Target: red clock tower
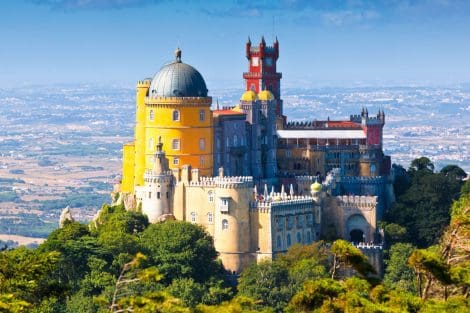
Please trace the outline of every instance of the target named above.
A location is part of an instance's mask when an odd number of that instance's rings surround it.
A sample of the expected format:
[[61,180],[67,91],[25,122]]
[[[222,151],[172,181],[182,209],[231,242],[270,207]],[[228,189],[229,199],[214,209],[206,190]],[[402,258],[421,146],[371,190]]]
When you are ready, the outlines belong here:
[[249,37],[246,46],[246,56],[249,62],[248,67],[250,71],[243,73],[243,77],[246,83],[246,90],[252,90],[258,93],[261,91],[266,89],[272,92],[276,100],[276,113],[279,118],[283,115],[282,101],[280,98],[280,80],[283,74],[276,72],[276,65],[279,55],[279,44],[277,38],[275,40],[273,46],[267,46],[263,36],[258,46],[252,46],[250,38]]

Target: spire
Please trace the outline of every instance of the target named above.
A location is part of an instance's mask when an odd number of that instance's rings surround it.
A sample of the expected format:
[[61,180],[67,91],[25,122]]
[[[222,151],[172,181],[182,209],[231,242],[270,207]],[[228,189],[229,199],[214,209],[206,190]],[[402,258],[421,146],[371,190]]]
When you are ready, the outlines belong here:
[[175,62],[179,63],[183,62],[181,60],[181,55],[182,53],[180,48],[178,46],[177,49],[175,51]]
[[294,195],[294,190],[292,182],[290,185],[290,192],[289,193],[292,198]]
[[263,35],[261,38],[261,43],[264,47],[266,44],[264,37]]
[[251,46],[251,40],[249,35],[248,37],[247,44]]
[[284,184],[282,184],[281,189],[281,198],[284,199],[286,198],[285,187],[284,189]]
[[267,200],[268,196],[268,190],[267,190],[268,188],[266,183],[264,186],[264,192],[263,194],[264,200]]
[[219,100],[217,96],[217,110],[219,110]]

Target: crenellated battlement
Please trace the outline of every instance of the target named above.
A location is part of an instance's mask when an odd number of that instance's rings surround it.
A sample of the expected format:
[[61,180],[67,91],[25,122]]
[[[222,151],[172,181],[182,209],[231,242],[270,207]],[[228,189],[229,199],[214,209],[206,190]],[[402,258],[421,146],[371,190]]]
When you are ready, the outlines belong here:
[[253,211],[258,211],[268,213],[273,210],[280,209],[286,209],[290,206],[297,208],[306,206],[310,208],[314,206],[315,202],[313,198],[309,196],[304,196],[298,195],[292,196],[288,196],[284,199],[280,199],[277,197],[281,194],[277,194],[277,196],[266,199],[253,201],[250,204],[250,209]]
[[151,83],[151,79],[147,79],[143,80],[139,80],[136,85],[137,88],[148,87],[150,87]]
[[347,195],[341,195],[343,196],[339,196],[335,197],[339,200],[339,205],[344,208],[345,207],[350,207],[352,206],[362,208],[375,208],[378,202],[378,197],[376,196],[367,196]]
[[164,181],[166,182],[171,181],[173,177],[171,171],[165,171],[160,174],[155,174],[153,170],[147,169],[144,174],[144,181],[148,183],[155,183]]
[[302,176],[295,176],[295,178],[296,182],[301,183],[312,183],[316,180],[318,180],[318,176],[300,175]]
[[222,177],[200,177],[199,180],[195,181],[194,180],[189,182],[189,186],[207,187],[211,187],[226,188],[228,189],[233,188],[253,188],[254,184],[253,181],[253,177],[249,176],[224,176]]
[[168,97],[154,96],[150,95],[144,99],[147,105],[160,105],[164,104],[175,105],[187,106],[202,105],[212,105],[212,97]]
[[342,176],[341,178],[341,182],[344,183],[351,183],[372,184],[383,184],[387,181],[387,177],[383,176],[369,176],[371,177],[365,176]]

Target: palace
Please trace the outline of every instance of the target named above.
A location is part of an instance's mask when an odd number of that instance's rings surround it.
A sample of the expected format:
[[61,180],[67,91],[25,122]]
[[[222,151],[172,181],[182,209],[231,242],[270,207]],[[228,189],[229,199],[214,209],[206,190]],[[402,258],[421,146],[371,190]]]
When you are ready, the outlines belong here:
[[195,68],[182,62],[182,50],[176,49],[174,62],[163,66],[154,77],[137,82],[135,140],[123,146],[122,183],[117,186],[118,202],[124,202],[127,210],[141,210],[152,223],[172,218],[202,225],[214,237],[214,244],[226,269],[238,273],[250,263],[284,252],[294,243],[306,244],[324,238],[344,238],[365,247],[382,240],[377,225],[384,209],[394,200],[390,180],[390,157],[384,155],[382,148],[382,132],[386,115],[380,110],[376,116],[369,116],[367,109],[345,121],[327,121],[292,122],[284,115],[280,84],[282,74],[277,72],[276,65],[279,55],[279,43],[277,38],[272,46],[267,46],[263,37],[257,46],[252,46],[250,39],[246,44],[246,56],[248,60],[248,71],[242,74],[247,84],[238,104],[220,109],[214,109],[203,77]]

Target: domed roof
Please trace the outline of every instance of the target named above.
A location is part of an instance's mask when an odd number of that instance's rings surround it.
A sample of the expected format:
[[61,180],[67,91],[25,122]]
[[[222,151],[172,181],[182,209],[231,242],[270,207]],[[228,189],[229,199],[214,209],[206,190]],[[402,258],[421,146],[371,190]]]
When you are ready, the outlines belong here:
[[173,62],[162,67],[158,73],[154,77],[150,85],[149,96],[154,97],[207,97],[207,93],[208,91],[204,80],[201,74],[193,67],[187,64],[181,62],[181,50],[177,49],[175,52],[176,56],[176,60]]
[[262,101],[265,101],[274,100],[274,95],[268,90],[262,90],[262,91],[258,93],[258,99]]
[[312,184],[311,183],[311,187],[310,187],[312,192],[320,192],[322,189],[322,185],[316,181]]
[[240,100],[243,101],[256,101],[258,98],[257,94],[252,90],[249,90],[244,92]]

